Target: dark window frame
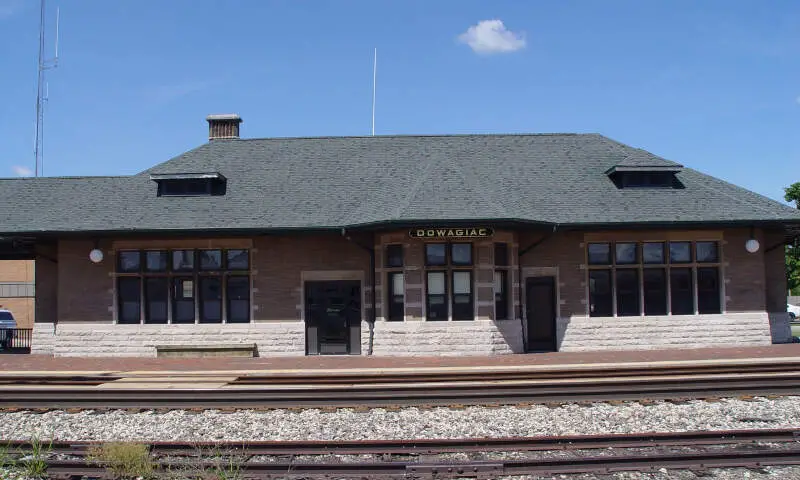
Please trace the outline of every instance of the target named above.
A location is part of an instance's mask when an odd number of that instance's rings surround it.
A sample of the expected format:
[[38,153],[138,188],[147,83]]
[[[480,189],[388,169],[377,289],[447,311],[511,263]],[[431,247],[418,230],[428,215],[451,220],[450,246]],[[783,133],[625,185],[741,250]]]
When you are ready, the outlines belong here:
[[[446,321],[450,320],[450,300],[449,302],[450,292],[448,286],[448,270],[442,269],[434,269],[425,271],[425,290],[426,312],[426,321]],[[430,282],[430,278],[429,275],[433,273],[442,273],[444,292],[440,294],[431,294],[429,286]],[[432,308],[431,297],[442,297],[442,301],[441,304],[437,303],[437,310],[441,309],[440,305],[444,305],[444,317],[431,318],[431,314]]]
[[[387,272],[387,304],[386,321],[400,322],[405,320],[405,273],[400,270]],[[394,291],[395,289],[395,282],[398,277],[402,278],[403,286],[403,295],[396,295]]]
[[[212,323],[252,323],[252,263],[250,248],[220,248],[208,249],[184,248],[174,249],[125,249],[117,252],[115,261],[116,269],[115,275],[116,306],[114,314],[114,323],[139,324],[169,324]],[[217,278],[220,285],[222,314],[219,321],[207,322],[203,316],[203,301],[209,301],[202,298],[201,282],[206,278]],[[249,277],[246,299],[248,303],[246,322],[243,318],[235,318],[229,315],[230,310],[228,278]],[[138,281],[139,320],[134,322],[132,317],[123,319],[123,299],[121,295],[122,284],[129,283],[132,278]],[[220,251],[220,268],[202,270],[199,253],[203,250]],[[146,262],[147,255],[152,252],[159,252],[166,257],[166,269],[148,270]],[[228,267],[229,252],[247,252],[247,268],[243,269],[239,266]],[[163,315],[154,315],[151,298],[162,298],[161,287],[167,299],[166,310],[167,318],[164,322]],[[191,251],[192,268],[175,268],[174,253]],[[133,251],[137,254],[139,261],[137,270],[122,270],[122,255],[131,255]],[[189,301],[192,305],[192,320],[188,321],[188,316],[178,316],[180,305],[186,305]],[[192,298],[183,298],[183,292],[179,290],[187,280],[192,282]],[[150,289],[163,278],[163,284],[156,292]]]
[[[404,265],[404,248],[402,244],[388,244],[385,248],[385,267],[390,268],[402,268]],[[396,262],[393,260],[397,260]]]
[[[475,303],[475,282],[476,248],[473,242],[456,241],[452,242],[427,242],[422,245],[425,253],[425,303],[426,309],[425,316],[427,321],[474,321],[476,312]],[[456,298],[453,293],[454,272],[467,271],[471,272],[471,318],[460,318],[457,320],[454,316]],[[429,313],[429,307],[428,272],[443,272],[445,285],[445,304],[447,307],[447,316],[444,318],[437,318],[431,319]],[[427,250],[429,245],[444,245],[445,256],[443,264],[431,264],[428,260]],[[461,263],[453,261],[453,245],[469,245],[470,255],[469,263]],[[463,310],[459,306],[458,310]]]
[[[496,242],[493,244],[494,270],[493,286],[494,296],[494,320],[510,320],[513,310],[510,304],[511,276],[511,251],[507,242]],[[498,282],[497,277],[499,274],[500,292],[497,287]]]
[[[723,252],[720,239],[707,239],[677,240],[666,240],[627,241],[623,240],[588,242],[585,251],[587,266],[587,292],[589,296],[588,312],[590,316],[607,316],[613,317],[624,316],[620,311],[617,287],[617,271],[624,269],[633,269],[637,271],[639,290],[639,316],[672,316],[722,313],[724,309]],[[590,278],[594,271],[607,271],[612,280],[612,312],[608,315],[605,307],[598,314],[595,310]],[[637,243],[638,262],[633,264],[617,263],[616,244]],[[608,245],[612,256],[612,263],[590,262],[589,250],[591,245]],[[654,274],[648,274],[648,270],[660,270],[664,272],[665,299],[656,301],[656,297],[663,289],[655,288],[650,281],[646,287],[645,277],[649,275],[651,281]],[[645,256],[645,245],[662,244],[662,263],[647,263]],[[688,244],[689,262],[672,260],[670,244]],[[713,243],[716,256],[714,261],[702,261],[697,254],[697,244]],[[717,287],[701,290],[697,273],[702,269],[716,270],[716,281],[710,276],[709,282]],[[678,278],[685,284],[685,276],[680,278],[684,269],[688,270],[690,283],[689,288],[690,296],[686,296],[686,290],[676,290]],[[661,307],[666,301],[666,312],[661,314]],[[672,271],[678,272],[674,281]]]

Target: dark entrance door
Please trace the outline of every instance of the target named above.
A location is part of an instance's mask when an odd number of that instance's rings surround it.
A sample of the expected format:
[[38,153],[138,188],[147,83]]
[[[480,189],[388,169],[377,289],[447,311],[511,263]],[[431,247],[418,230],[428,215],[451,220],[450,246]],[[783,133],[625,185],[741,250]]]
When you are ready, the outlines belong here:
[[554,277],[533,277],[526,280],[526,336],[527,342],[526,351],[556,351],[556,303],[555,281]]
[[360,354],[361,295],[359,281],[310,281],[305,283],[306,349],[308,354]]

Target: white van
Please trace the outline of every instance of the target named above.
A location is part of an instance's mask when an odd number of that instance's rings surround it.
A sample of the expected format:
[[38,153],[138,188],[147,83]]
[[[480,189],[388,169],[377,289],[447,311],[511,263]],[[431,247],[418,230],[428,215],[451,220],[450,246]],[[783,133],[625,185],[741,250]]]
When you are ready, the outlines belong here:
[[9,349],[14,336],[14,330],[18,327],[12,313],[8,310],[0,309],[0,349]]

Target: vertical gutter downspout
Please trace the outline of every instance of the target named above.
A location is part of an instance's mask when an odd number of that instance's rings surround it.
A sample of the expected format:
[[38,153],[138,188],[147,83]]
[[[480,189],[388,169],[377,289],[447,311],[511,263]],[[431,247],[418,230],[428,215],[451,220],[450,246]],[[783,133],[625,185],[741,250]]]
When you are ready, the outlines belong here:
[[[375,251],[374,247],[367,247],[353,240],[347,233],[345,228],[341,228],[341,233],[344,238],[361,248],[365,250],[369,253],[370,266],[371,296],[371,316],[367,320],[369,327],[369,332],[367,354],[369,356],[373,355],[374,333],[374,327],[376,319],[376,268]],[[372,236],[372,243],[374,246],[375,235],[373,231]]]
[[527,335],[523,312],[523,304],[522,299],[525,286],[524,287],[522,272],[522,257],[527,253],[537,247],[556,233],[559,224],[554,224],[551,232],[523,249],[518,251],[518,259],[517,259],[519,291],[520,299],[518,312],[520,321],[523,340],[523,349],[524,351],[527,344]]

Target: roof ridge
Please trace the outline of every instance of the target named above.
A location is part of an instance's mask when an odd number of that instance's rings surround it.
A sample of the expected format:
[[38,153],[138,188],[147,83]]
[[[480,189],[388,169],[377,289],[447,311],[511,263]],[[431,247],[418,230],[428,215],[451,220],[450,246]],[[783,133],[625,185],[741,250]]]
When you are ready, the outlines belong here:
[[215,140],[215,142],[235,142],[258,141],[283,140],[317,140],[340,139],[375,139],[398,138],[427,138],[480,137],[493,137],[516,136],[514,137],[539,136],[543,137],[552,136],[603,136],[595,132],[510,132],[508,133],[465,133],[443,134],[397,134],[375,135],[337,135],[303,136],[295,137],[287,136],[226,139]]

